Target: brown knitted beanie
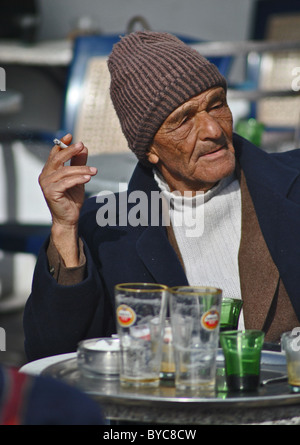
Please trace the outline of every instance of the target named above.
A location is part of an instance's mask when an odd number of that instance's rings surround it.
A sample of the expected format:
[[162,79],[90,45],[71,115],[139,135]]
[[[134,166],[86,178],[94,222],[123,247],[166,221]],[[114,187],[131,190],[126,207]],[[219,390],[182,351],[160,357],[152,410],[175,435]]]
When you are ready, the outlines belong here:
[[111,85],[110,90],[112,101],[121,124],[122,129],[130,148],[143,163],[147,165],[147,158],[146,154],[150,147],[156,133],[167,117],[179,106],[191,98],[212,87],[221,86],[226,89],[226,81],[215,66],[193,49],[174,36],[167,33],[163,33],[147,31],[139,31],[125,36],[116,44],[108,60],[108,66],[111,76]]

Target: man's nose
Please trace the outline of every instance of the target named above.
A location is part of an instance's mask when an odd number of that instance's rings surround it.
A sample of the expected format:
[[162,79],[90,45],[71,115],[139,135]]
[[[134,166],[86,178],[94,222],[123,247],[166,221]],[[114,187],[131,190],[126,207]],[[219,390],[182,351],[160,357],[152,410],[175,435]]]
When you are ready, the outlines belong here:
[[200,136],[202,140],[214,140],[218,139],[223,136],[223,132],[222,128],[217,120],[208,113],[205,113],[199,116],[199,122]]

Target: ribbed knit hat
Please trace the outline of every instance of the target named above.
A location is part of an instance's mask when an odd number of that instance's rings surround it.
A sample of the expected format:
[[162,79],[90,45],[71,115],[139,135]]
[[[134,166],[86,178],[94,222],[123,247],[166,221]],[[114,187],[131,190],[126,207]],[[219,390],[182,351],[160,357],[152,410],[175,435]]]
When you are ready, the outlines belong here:
[[220,73],[215,65],[211,63],[196,51],[171,34],[147,31],[138,31],[123,37],[114,47],[108,61],[108,66],[111,76],[110,94],[124,134],[128,142],[129,147],[144,164],[148,163],[146,154],[150,147],[156,133],[167,117],[179,106],[191,98],[212,87],[221,86],[225,89],[227,88],[226,80]]

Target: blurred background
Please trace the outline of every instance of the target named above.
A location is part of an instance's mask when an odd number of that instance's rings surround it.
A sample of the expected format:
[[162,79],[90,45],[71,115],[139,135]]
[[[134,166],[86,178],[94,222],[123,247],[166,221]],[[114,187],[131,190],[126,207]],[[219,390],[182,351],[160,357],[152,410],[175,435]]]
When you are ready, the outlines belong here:
[[66,132],[72,132],[75,140],[83,140],[90,149],[91,158],[89,164],[99,166],[100,172],[87,188],[87,197],[101,190],[117,190],[120,182],[127,182],[135,165],[135,160],[127,148],[108,95],[109,78],[106,65],[106,59],[114,43],[124,34],[139,29],[171,32],[182,38],[215,63],[228,79],[228,100],[233,112],[235,130],[267,151],[285,151],[300,145],[300,2],[296,0],[185,0],[84,0],[25,0],[2,0],[0,19],[0,126],[0,326],[6,331],[5,350],[0,350],[0,362],[20,366],[24,363],[22,318],[24,306],[29,293],[37,254],[49,232],[50,216],[38,184],[38,176],[51,148],[53,138],[62,136]]

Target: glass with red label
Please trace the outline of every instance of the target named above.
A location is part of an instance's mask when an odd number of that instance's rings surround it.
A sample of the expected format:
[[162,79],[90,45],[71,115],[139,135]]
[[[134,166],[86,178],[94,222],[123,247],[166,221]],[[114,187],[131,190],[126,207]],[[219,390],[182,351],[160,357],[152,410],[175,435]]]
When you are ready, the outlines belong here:
[[212,394],[215,389],[216,361],[219,339],[219,334],[222,294],[221,290],[213,287],[191,286],[183,286],[170,289],[170,310],[176,370],[175,379],[175,384],[177,389],[202,394]]
[[146,387],[155,387],[159,386],[163,335],[166,312],[168,290],[167,286],[158,284],[142,283],[123,283],[115,286],[117,329],[120,341],[121,353],[121,360],[120,381],[123,386]]

